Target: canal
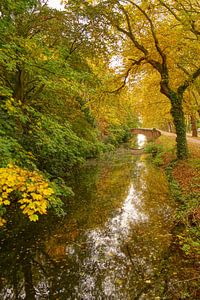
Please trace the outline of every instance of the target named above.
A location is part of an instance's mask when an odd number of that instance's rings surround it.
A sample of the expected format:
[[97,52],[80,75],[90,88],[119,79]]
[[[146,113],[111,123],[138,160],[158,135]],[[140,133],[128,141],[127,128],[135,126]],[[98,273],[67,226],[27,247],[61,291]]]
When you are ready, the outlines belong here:
[[50,214],[35,225],[31,223],[25,226],[14,224],[9,228],[3,230],[1,234],[1,266],[0,299],[6,300],[19,299],[33,300],[31,299],[96,300],[111,299],[115,300],[152,299],[175,299],[165,297],[169,288],[169,249],[171,242],[171,230],[173,221],[174,205],[169,195],[168,186],[164,173],[160,170],[147,163],[143,156],[133,156],[130,150],[120,149],[114,154],[110,154],[98,161],[90,161],[71,176],[69,183],[74,192],[74,196],[66,200],[64,207],[66,214],[59,218]]

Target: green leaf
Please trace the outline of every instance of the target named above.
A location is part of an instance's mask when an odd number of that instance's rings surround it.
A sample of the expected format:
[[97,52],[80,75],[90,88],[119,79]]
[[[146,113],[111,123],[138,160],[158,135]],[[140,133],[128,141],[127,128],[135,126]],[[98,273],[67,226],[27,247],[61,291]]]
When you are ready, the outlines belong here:
[[30,216],[29,217],[30,221],[34,221],[34,222],[38,221],[38,215],[34,214]]

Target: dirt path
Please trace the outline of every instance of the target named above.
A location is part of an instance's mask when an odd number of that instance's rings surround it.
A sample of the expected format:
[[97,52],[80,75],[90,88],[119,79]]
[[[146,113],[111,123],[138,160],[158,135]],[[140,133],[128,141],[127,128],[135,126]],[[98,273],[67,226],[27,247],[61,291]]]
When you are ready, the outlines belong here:
[[[190,143],[194,143],[199,145],[200,147],[200,138],[198,137],[195,138],[190,136],[191,135],[187,135],[187,141]],[[174,139],[176,138],[176,134],[163,131],[160,131],[162,135],[173,137]]]

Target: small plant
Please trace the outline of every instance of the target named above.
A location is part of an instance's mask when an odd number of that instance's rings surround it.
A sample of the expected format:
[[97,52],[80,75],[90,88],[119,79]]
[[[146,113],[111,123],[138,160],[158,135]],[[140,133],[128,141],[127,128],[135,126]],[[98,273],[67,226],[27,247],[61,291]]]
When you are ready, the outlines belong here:
[[147,144],[145,148],[145,152],[147,153],[156,154],[160,153],[164,151],[163,148],[163,146],[154,142],[151,142]]
[[162,156],[164,152],[162,145],[152,142],[147,144],[144,151],[146,152],[144,153],[148,153],[151,154],[151,159],[154,164],[158,166],[159,166],[163,164],[163,160]]

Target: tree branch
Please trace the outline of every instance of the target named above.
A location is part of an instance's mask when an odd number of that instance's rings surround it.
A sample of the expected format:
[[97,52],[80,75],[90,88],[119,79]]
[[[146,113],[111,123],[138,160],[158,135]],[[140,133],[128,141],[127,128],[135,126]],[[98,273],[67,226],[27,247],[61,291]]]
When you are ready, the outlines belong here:
[[116,28],[121,32],[122,32],[128,36],[131,40],[137,49],[141,51],[146,57],[148,54],[148,50],[136,40],[135,36],[132,31],[131,24],[129,16],[127,12],[122,5],[119,5],[119,7],[125,16],[128,28],[129,31],[127,31],[119,26],[120,25],[116,25]]
[[155,46],[157,50],[157,51],[161,57],[162,58],[162,62],[165,63],[166,61],[166,57],[159,44],[158,38],[157,38],[154,25],[151,19],[145,11],[138,5],[130,0],[128,0],[128,2],[137,8],[145,17],[149,23],[150,25],[151,31],[154,41]]
[[61,75],[59,74],[44,67],[38,66],[40,65],[32,64],[29,63],[30,66],[35,67],[39,69],[43,70],[51,74],[56,75]]
[[185,80],[185,82],[181,85],[178,87],[177,91],[179,95],[183,95],[183,94],[186,90],[195,80],[196,79],[200,76],[200,68],[198,68],[190,77],[189,79]]
[[119,92],[122,88],[124,88],[127,82],[127,79],[130,73],[130,72],[133,68],[133,66],[137,65],[139,66],[142,62],[143,61],[147,60],[144,58],[146,57],[143,57],[138,60],[136,60],[130,59],[134,61],[133,62],[129,68],[127,70],[124,76],[124,78],[123,82],[121,86],[115,90],[111,91],[106,91],[109,93],[115,93]]
[[[165,7],[175,18],[177,21],[183,25],[187,25],[174,11],[170,6],[166,4],[166,1],[161,0],[159,1],[161,5]],[[189,22],[188,22],[190,26],[190,31],[196,35],[200,35],[200,31],[195,28],[195,22],[193,20],[189,20]],[[181,2],[180,4],[181,6],[184,12],[184,13],[188,14],[189,11],[185,7]],[[196,13],[198,13],[197,11]],[[191,7],[192,9],[192,6]]]
[[[127,12],[122,5],[119,6],[121,10],[125,16],[128,28],[129,31],[126,30],[122,28],[118,25],[115,25],[117,29],[121,32],[122,32],[130,38],[136,48],[142,52],[145,56],[148,63],[152,65],[152,67],[156,69],[161,75],[161,77],[165,77],[165,79],[168,78],[168,71],[166,63],[166,57],[164,53],[161,49],[156,35],[155,32],[154,26],[151,20],[147,14],[137,5],[130,0],[127,0],[128,2],[140,10],[144,15],[147,19],[150,24],[153,37],[154,38],[155,46],[162,59],[162,64],[158,61],[149,58],[149,53],[147,49],[141,44],[136,40],[135,36],[132,31],[131,25],[130,18]],[[163,76],[162,74],[166,74]]]
[[0,78],[4,81],[4,85],[6,82],[7,84],[11,89],[13,92],[14,90],[14,89],[12,85],[9,80],[2,75],[0,75]]
[[178,68],[180,68],[186,75],[190,76],[190,74],[184,67],[179,64],[177,64]]
[[182,23],[181,19],[180,19],[176,13],[171,9],[171,7],[166,4],[166,1],[161,0],[159,1],[162,6],[163,6],[174,16],[176,20]]

